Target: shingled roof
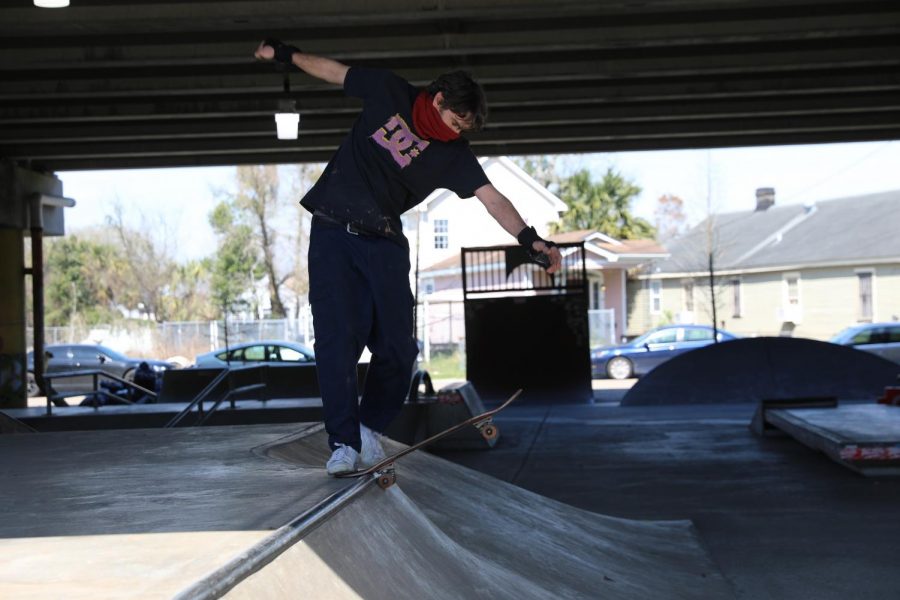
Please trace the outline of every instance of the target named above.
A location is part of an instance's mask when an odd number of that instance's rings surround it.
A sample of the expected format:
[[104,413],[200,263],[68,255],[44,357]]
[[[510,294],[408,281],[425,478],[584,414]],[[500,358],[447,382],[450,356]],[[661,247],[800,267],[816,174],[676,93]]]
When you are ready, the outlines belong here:
[[[606,262],[615,262],[628,260],[637,261],[645,261],[666,255],[667,250],[656,241],[651,239],[617,240],[593,230],[577,230],[549,235],[548,238],[554,242],[563,244],[584,242],[589,253],[592,249],[604,257]],[[432,274],[436,272],[457,269],[461,269],[461,256],[457,254],[423,268],[421,272]]]
[[737,270],[818,265],[900,259],[900,190],[823,201],[810,205],[777,206],[764,211],[744,211],[716,215],[703,221],[679,239],[667,244],[671,255],[669,259],[658,261],[654,266],[655,273],[681,273],[706,271],[708,262],[708,248],[715,247],[714,258],[717,270]]

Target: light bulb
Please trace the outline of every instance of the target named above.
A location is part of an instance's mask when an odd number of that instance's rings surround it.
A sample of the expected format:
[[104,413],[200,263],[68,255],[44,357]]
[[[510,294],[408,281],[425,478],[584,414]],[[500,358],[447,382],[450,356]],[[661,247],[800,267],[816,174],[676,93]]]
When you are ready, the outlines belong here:
[[283,140],[298,139],[298,132],[300,115],[295,112],[282,112],[275,114],[276,127],[277,131],[277,138]]

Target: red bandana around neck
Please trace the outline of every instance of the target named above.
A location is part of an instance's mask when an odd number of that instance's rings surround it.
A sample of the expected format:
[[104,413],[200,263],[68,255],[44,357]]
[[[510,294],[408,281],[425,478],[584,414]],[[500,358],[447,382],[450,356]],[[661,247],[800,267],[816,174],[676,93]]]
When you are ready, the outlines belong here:
[[452,141],[458,138],[460,134],[448,126],[441,118],[440,114],[433,104],[433,97],[426,90],[422,90],[417,97],[413,106],[413,123],[416,130],[424,139],[433,139],[444,142]]

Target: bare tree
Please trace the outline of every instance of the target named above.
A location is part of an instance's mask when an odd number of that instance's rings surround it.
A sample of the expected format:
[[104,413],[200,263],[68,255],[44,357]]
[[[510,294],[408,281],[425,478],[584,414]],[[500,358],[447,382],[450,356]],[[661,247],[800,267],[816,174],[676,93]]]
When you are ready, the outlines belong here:
[[[117,284],[121,286],[120,295],[131,305],[127,308],[137,308],[158,322],[167,320],[169,315],[166,297],[170,293],[175,264],[168,250],[168,227],[163,216],[159,216],[159,222],[154,225],[148,224],[146,218],[141,215],[142,225],[139,230],[126,225],[122,204],[117,201],[113,208],[113,214],[106,217],[107,224],[112,227],[117,242],[119,246],[124,268],[121,272],[111,272],[112,277],[118,275]],[[161,239],[154,239],[146,232],[155,231],[162,233]]]
[[290,275],[285,284],[292,294],[295,300],[295,311],[299,311],[301,300],[307,296],[309,290],[308,263],[309,235],[311,224],[311,215],[299,204],[299,200],[315,182],[322,173],[322,164],[299,164],[294,174],[292,185],[292,196],[295,201],[295,220],[292,224],[292,230],[288,237],[290,241],[292,260]]
[[656,208],[654,212],[654,220],[657,233],[657,238],[660,242],[665,243],[676,239],[686,231],[687,218],[684,209],[684,200],[675,194],[665,194],[658,199]]
[[285,318],[286,312],[280,289],[289,275],[280,274],[276,266],[275,251],[278,234],[272,222],[277,212],[279,180],[277,166],[266,165],[264,166],[242,166],[237,169],[238,192],[235,199],[238,207],[248,212],[252,219],[268,283],[272,314],[275,318]]

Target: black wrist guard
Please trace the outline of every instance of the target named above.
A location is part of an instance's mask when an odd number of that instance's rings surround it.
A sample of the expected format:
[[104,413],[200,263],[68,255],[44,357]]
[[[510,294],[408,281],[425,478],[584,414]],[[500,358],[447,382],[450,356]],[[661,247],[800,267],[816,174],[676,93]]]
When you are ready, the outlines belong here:
[[542,239],[537,233],[534,227],[530,226],[521,230],[517,236],[517,240],[525,249],[530,259],[546,269],[550,266],[550,257],[543,252],[534,250],[533,243],[538,241],[543,242],[548,249],[557,246],[554,242]]
[[292,65],[293,63],[292,57],[294,53],[301,52],[301,50],[293,45],[285,44],[278,39],[265,39],[264,44],[273,48],[275,53],[274,58],[277,62],[288,65]]
[[517,237],[518,243],[529,250],[533,250],[533,243],[537,241],[542,241],[533,226],[523,228],[518,234]]

